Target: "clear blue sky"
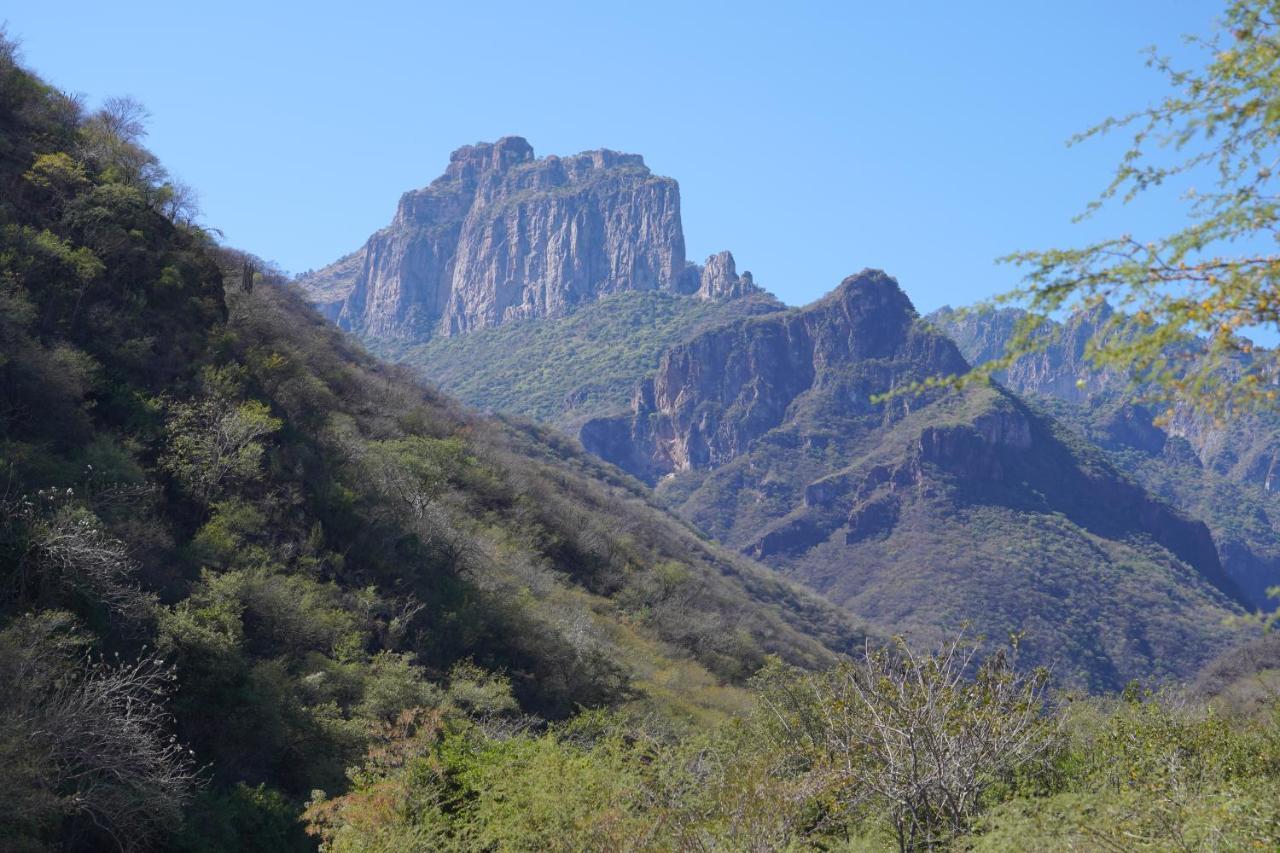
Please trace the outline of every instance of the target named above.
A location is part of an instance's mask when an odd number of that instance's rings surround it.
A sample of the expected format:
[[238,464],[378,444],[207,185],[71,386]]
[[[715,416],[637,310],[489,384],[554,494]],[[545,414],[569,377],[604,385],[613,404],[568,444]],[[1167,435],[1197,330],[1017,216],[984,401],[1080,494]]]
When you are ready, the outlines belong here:
[[992,262],[1012,250],[1074,243],[1105,232],[1166,228],[1177,214],[1164,204],[1122,211],[1081,226],[1070,221],[1105,183],[1118,156],[1118,141],[1067,149],[1068,136],[1105,116],[1145,105],[1164,92],[1161,79],[1145,67],[1140,49],[1154,43],[1179,53],[1181,33],[1206,31],[1221,9],[1219,3],[1153,0],[1059,2],[599,3],[418,2],[310,3],[39,2],[27,0],[1,11],[29,66],[62,88],[84,93],[91,103],[114,94],[132,94],[153,112],[148,143],[174,173],[200,190],[205,223],[224,230],[227,240],[297,272],[332,261],[389,222],[400,193],[436,178],[457,146],[510,134],[526,136],[540,155],[606,147],[641,153],[654,171],[679,179],[690,258],[729,247],[744,268],[790,304],[809,302],[863,266],[882,267],[898,278],[921,310],[973,301],[1016,283],[1015,273]]

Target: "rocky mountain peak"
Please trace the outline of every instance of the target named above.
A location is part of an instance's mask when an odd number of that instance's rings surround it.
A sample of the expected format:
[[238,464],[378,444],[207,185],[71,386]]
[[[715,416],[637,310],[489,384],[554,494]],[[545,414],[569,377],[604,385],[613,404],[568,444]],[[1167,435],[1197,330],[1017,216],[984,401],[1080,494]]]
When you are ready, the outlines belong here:
[[842,327],[857,333],[859,340],[856,348],[867,355],[883,350],[885,346],[892,346],[918,316],[913,304],[894,278],[878,269],[865,269],[858,273],[847,277],[830,293],[815,304],[814,309],[839,318]]
[[838,286],[820,300],[826,302],[842,302],[846,303],[870,298],[880,300],[888,299],[905,304],[914,312],[914,308],[896,280],[882,270],[871,268],[865,268],[858,273],[845,277]]
[[[621,291],[692,292],[680,215],[679,187],[673,179],[652,175],[639,155],[601,149],[570,156],[536,158],[532,146],[522,137],[510,136],[494,142],[466,146],[454,151],[443,175],[424,188],[403,194],[392,225],[374,234],[361,250],[326,268],[299,278],[299,285],[314,294],[321,310],[343,327],[373,338],[421,340],[438,334],[452,335],[517,319],[558,315],[579,304]],[[750,288],[750,277],[736,277],[730,259],[709,285],[731,294]]]
[[[871,402],[899,382],[961,372],[968,367],[953,343],[918,320],[915,309],[892,277],[873,269],[846,278],[832,293],[803,309],[754,317],[711,330],[666,351],[656,372],[637,387],[629,415],[587,421],[579,435],[586,448],[641,478],[653,482],[670,473],[721,465],[739,456],[770,431],[791,422],[799,410],[813,405],[828,408],[835,417],[882,419],[887,415],[881,404]],[[710,258],[702,276],[726,276],[733,259],[725,253]]]
[[457,180],[467,180],[487,171],[504,172],[514,165],[535,160],[534,149],[524,138],[516,136],[506,136],[493,143],[479,143],[462,147],[451,153],[449,166],[446,171],[446,177]]
[[735,260],[731,252],[723,251],[708,257],[699,274],[696,295],[702,300],[717,300],[740,297],[761,290],[754,283],[751,272],[744,271],[741,276],[737,273]]

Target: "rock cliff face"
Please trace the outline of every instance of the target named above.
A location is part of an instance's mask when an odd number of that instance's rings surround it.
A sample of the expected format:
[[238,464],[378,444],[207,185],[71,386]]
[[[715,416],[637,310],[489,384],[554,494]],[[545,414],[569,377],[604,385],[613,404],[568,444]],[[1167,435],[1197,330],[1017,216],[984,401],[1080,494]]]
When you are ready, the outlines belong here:
[[[754,318],[710,331],[667,351],[654,375],[639,384],[628,416],[590,421],[579,434],[586,448],[651,482],[669,473],[720,464],[744,453],[758,439],[793,414],[793,402],[821,385],[827,394],[838,388],[842,417],[882,418],[885,412],[871,398],[900,383],[963,371],[967,366],[955,345],[918,322],[913,307],[892,278],[879,271],[868,270],[846,279],[833,293],[806,309]],[[703,270],[703,282],[723,275],[712,263],[722,256],[714,256]]]
[[[1125,384],[1125,378],[1112,372],[1092,370],[1086,356],[1087,343],[1103,329],[1115,313],[1105,304],[1089,312],[1074,315],[1064,323],[1046,323],[1041,329],[1049,344],[1041,351],[1026,355],[997,377],[1004,385],[1021,393],[1049,396],[1072,402],[1083,402],[1109,388]],[[944,308],[926,317],[954,340],[971,363],[980,364],[1002,356],[1019,323],[1026,317],[1025,312],[1015,309],[962,312]]]
[[526,140],[509,136],[495,143],[468,146],[455,151],[444,174],[425,188],[404,194],[391,224],[371,237],[361,250],[320,271],[300,277],[299,282],[340,326],[372,338],[421,340],[438,334],[454,335],[516,319],[559,315],[577,304],[622,291],[668,291],[715,299],[733,297],[753,289],[749,274],[738,277],[730,254],[714,255],[703,269],[686,262],[678,186],[674,180],[653,175],[638,155],[599,150],[566,157],[537,158]]
[[[668,348],[654,373],[637,384],[629,414],[588,421],[579,434],[585,447],[650,482],[685,517],[721,540],[808,584],[880,627],[932,642],[967,620],[990,637],[1025,629],[1028,660],[1053,665],[1064,681],[1095,687],[1116,686],[1129,679],[1191,672],[1231,636],[1220,619],[1236,609],[1237,588],[1224,570],[1207,526],[1159,500],[1051,417],[995,386],[882,400],[879,395],[917,380],[964,371],[968,364],[955,344],[917,314],[894,280],[879,271],[864,271],[809,307],[738,320]],[[1115,428],[1140,434],[1139,426],[1119,421]]]

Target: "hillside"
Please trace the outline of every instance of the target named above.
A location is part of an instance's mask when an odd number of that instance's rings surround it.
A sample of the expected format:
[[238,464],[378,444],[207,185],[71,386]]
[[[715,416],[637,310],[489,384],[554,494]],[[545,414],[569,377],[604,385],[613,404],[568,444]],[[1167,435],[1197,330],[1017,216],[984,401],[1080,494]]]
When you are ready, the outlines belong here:
[[[631,247],[613,244],[611,274],[573,299],[490,313],[486,303],[451,302],[448,335],[417,309],[381,315],[382,346],[419,366],[383,363],[332,320],[372,330],[351,308],[385,234],[296,287],[262,260],[221,245],[142,141],[144,111],[126,98],[92,110],[22,68],[0,29],[0,767],[0,849],[7,851],[244,851],[913,850],[1130,849],[1269,849],[1280,836],[1279,650],[1271,638],[1234,648],[1235,587],[1206,528],[1124,476],[1123,465],[1155,435],[1129,405],[1111,420],[1046,396],[1034,405],[1000,386],[882,401],[884,390],[968,367],[956,344],[920,317],[892,278],[866,270],[809,307],[786,310],[723,253],[684,270],[679,290],[647,286]],[[502,201],[507,212],[624,184],[660,196],[668,185],[622,154],[538,161],[512,141],[468,149],[446,183],[412,196],[410,206],[445,203],[479,171],[478,189],[580,169],[592,174]],[[520,417],[479,413],[420,380],[423,365],[494,409],[530,411],[579,430],[594,453],[549,427]],[[1186,439],[1164,437],[1165,457],[1212,468],[1242,490],[1256,461],[1203,463]],[[1150,484],[1216,512],[1237,493],[1184,492],[1177,467]],[[869,625],[754,559],[764,560],[872,617]],[[1156,683],[1184,677],[1221,649],[1186,692]],[[600,259],[585,238],[570,255]]]
[[715,547],[658,507],[641,485],[541,427],[480,417],[361,351],[258,261],[222,247],[173,208],[174,191],[159,163],[140,144],[134,107],[120,100],[93,114],[18,66],[7,41],[0,45],[0,550],[5,595],[0,611],[0,748],[7,770],[0,834],[9,849],[287,849],[310,846],[295,818],[316,789],[340,794],[352,782],[346,771],[412,708],[522,731],[585,708],[611,709],[670,733],[723,717],[749,701],[740,686],[773,654],[802,667],[822,666],[864,638],[845,614],[751,562]]
[[[1107,308],[1045,325],[1045,349],[1025,357],[996,377],[1001,383],[1038,403],[1077,433],[1109,453],[1111,461],[1160,498],[1207,523],[1213,534],[1223,566],[1252,608],[1273,610],[1278,602],[1266,591],[1280,584],[1280,509],[1272,490],[1276,460],[1280,458],[1280,417],[1261,411],[1219,420],[1178,405],[1159,426],[1155,421],[1164,406],[1150,399],[1151,389],[1132,386],[1124,376],[1094,369],[1085,356],[1088,341],[1097,335],[1113,333],[1107,325],[1113,314]],[[1014,310],[958,312],[946,309],[927,318],[952,337],[971,361],[978,364],[1001,355],[1021,315]]]
[[421,344],[370,341],[371,350],[387,359],[408,366],[442,390],[482,410],[512,413],[557,426],[572,435],[586,419],[622,412],[628,406],[637,378],[655,369],[663,350],[706,329],[743,317],[780,310],[783,306],[765,293],[724,300],[699,300],[689,296],[657,292],[630,292],[603,297],[556,318],[520,320],[458,336],[435,337]]
[[1237,635],[1224,621],[1240,611],[1235,586],[1225,574],[1205,525],[1154,499],[1105,457],[1050,418],[996,388],[878,402],[875,396],[921,377],[961,372],[967,364],[953,343],[919,318],[895,282],[878,271],[865,271],[809,307],[752,318],[711,330],[666,351],[657,371],[638,385],[632,413],[585,423],[583,445],[651,483],[669,504],[713,536],[805,582],[887,632],[903,632],[928,643],[966,623],[990,637],[1027,630],[1022,649],[1028,660],[1052,666],[1060,680],[1097,689],[1117,688],[1130,679],[1186,677]]

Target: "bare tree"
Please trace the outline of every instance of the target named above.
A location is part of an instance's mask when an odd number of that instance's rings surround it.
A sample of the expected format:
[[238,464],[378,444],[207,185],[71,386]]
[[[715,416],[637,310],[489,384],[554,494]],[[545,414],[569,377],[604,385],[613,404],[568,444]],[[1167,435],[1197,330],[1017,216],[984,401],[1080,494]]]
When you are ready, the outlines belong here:
[[191,186],[181,181],[171,178],[164,184],[160,198],[160,209],[162,214],[175,224],[187,227],[194,225],[200,214],[198,192]]
[[1019,673],[1015,665],[1017,644],[978,663],[978,646],[959,637],[930,655],[917,654],[901,639],[893,650],[866,646],[862,655],[829,673],[804,677],[801,697],[794,691],[764,695],[766,703],[813,763],[813,772],[847,814],[868,807],[886,813],[901,851],[929,848],[966,829],[980,809],[982,792],[1016,770],[1043,759],[1056,741],[1056,724],[1044,714],[1047,672]]
[[150,117],[149,111],[137,100],[129,96],[117,96],[105,99],[102,107],[96,115],[98,121],[104,128],[126,143],[135,144],[147,135],[146,122]]
[[126,618],[137,618],[147,614],[153,602],[153,598],[139,588],[133,577],[138,565],[129,555],[125,544],[106,533],[97,518],[87,510],[67,507],[54,513],[52,517],[35,525],[31,542],[31,554],[41,584],[83,594],[92,601],[103,603],[113,614]]
[[182,808],[198,779],[191,755],[171,733],[172,721],[165,702],[176,680],[172,668],[145,650],[139,659],[128,664],[78,652],[86,645],[67,613],[47,612],[21,618],[0,634],[0,676],[6,688],[0,695],[0,739],[12,770],[23,777],[14,781],[12,796],[0,794],[6,813],[28,804],[21,798],[41,790],[45,821],[64,815],[82,817],[121,850],[143,849],[181,822]]

